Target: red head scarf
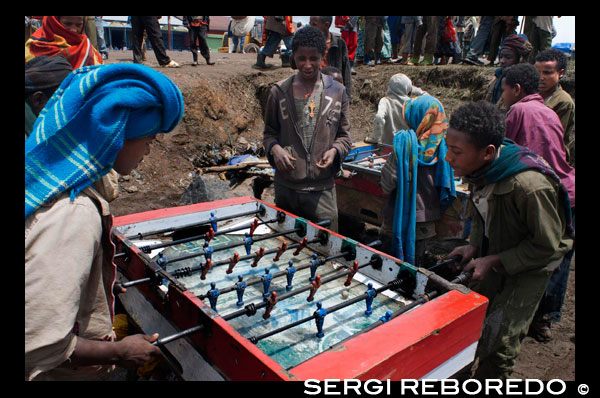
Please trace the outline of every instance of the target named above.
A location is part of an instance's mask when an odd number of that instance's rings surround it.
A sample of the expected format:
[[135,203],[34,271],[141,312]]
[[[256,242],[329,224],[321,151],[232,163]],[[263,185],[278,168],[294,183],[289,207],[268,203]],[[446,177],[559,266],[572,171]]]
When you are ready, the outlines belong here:
[[56,16],[43,16],[42,27],[32,34],[30,38],[25,44],[25,62],[42,55],[52,56],[62,54],[71,64],[74,69],[84,66],[103,64],[102,59],[100,54],[92,45],[87,36],[83,33],[87,16],[84,19],[84,23],[81,32],[75,33],[67,29],[61,24]]

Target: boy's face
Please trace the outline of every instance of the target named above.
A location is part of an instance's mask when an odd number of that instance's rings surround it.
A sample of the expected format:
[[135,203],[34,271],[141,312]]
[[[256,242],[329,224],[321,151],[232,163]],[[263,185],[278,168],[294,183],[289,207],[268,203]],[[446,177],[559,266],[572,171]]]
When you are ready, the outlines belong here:
[[322,60],[322,56],[316,48],[312,47],[306,47],[300,46],[293,54],[298,70],[303,79],[311,80],[315,78],[319,71]]
[[150,145],[156,135],[131,139],[126,139],[123,144],[123,146],[117,155],[116,159],[113,166],[113,169],[122,175],[128,175],[132,170],[136,168],[146,155],[150,154]]
[[514,87],[506,84],[506,80],[507,79],[503,78],[501,83],[502,91],[503,89],[502,97],[506,105],[509,107],[519,101],[522,97],[522,93],[521,86],[517,83]]
[[564,76],[565,70],[557,70],[557,60],[552,60],[554,61],[536,62],[535,66],[540,73],[540,77],[539,92],[542,94],[548,93],[552,93],[558,84],[560,79]]
[[507,48],[503,48],[500,53],[500,65],[502,69],[504,69],[510,66],[517,64],[518,62],[517,54],[513,51],[512,50]]
[[317,16],[310,16],[309,25],[318,29],[327,37],[328,37],[329,27],[330,29],[330,23],[321,21],[319,17]]
[[448,149],[445,159],[453,169],[456,176],[467,176],[489,163],[495,158],[495,148],[493,145],[480,149],[472,144],[467,133],[449,127],[445,138]]
[[74,33],[82,33],[83,29],[83,16],[59,16],[59,22],[68,30]]

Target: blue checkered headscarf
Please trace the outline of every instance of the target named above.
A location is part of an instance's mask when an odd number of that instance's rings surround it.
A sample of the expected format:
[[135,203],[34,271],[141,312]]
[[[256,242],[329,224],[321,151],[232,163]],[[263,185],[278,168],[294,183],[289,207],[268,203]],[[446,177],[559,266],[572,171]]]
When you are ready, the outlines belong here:
[[25,218],[51,199],[66,191],[70,191],[71,201],[80,192],[110,171],[125,139],[139,138],[172,131],[183,117],[183,99],[180,91],[174,83],[164,75],[146,66],[133,64],[112,64],[84,67],[73,71],[63,82],[50,99],[36,120],[31,134],[25,144]]

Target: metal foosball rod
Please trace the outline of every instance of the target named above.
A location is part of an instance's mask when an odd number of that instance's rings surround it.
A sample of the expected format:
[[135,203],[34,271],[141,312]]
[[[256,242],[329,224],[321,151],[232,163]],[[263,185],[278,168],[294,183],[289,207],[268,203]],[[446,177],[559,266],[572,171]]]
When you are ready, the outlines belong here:
[[153,345],[157,346],[161,346],[173,341],[184,337],[202,330],[204,327],[204,325],[198,325],[193,327],[171,335],[159,339],[152,343]]
[[[204,255],[207,253],[204,249],[200,252],[185,255],[172,258],[168,258],[160,257],[163,259],[161,261],[157,261],[159,265],[164,266],[171,263],[188,259]],[[266,235],[256,238],[257,239],[252,238],[251,243],[252,244],[256,242],[268,239],[293,233],[299,232],[304,229],[301,227],[297,227],[292,229],[282,231]],[[221,246],[212,249],[213,253],[217,251],[227,250],[236,247],[247,244],[245,238],[244,240]],[[331,220],[325,220],[314,224],[325,227],[331,225]]]
[[[204,271],[207,264],[207,262],[191,267],[184,267],[170,272],[169,275],[175,278],[180,278],[190,276],[194,273]],[[126,288],[138,285],[151,282],[156,279],[152,277],[146,277],[140,279],[119,283],[121,287]],[[307,240],[300,243],[294,243],[286,246],[288,251],[295,248],[299,248],[308,244],[321,242],[322,238],[315,238],[309,241]],[[211,268],[217,266],[231,264],[233,260],[230,258],[211,263]],[[256,258],[258,254],[254,253],[246,256],[237,256],[235,260],[236,263],[247,259]],[[279,248],[265,250],[263,255],[271,254],[279,251]]]
[[[379,326],[400,315],[405,313],[418,306],[426,303],[439,295],[440,291],[434,290],[433,291],[420,295],[416,300],[411,303],[392,313],[388,312],[376,322],[370,325],[356,334],[349,337],[354,337],[358,334],[362,334],[374,329]],[[470,271],[461,273],[449,283],[458,284],[463,284],[469,280],[474,272]],[[337,346],[348,339],[344,339],[329,348]],[[456,259],[451,258],[452,262],[457,261]]]
[[[159,339],[151,344],[158,346],[164,345],[175,340],[182,338],[202,330],[205,325],[198,325],[193,327]],[[322,282],[323,284],[347,275],[352,270],[347,269],[343,271],[332,275],[323,279]],[[245,309],[240,311],[239,311],[223,316],[223,319],[227,321],[234,319],[242,315],[254,315],[246,313],[249,312]],[[292,296],[303,292],[309,289],[312,286],[308,285],[304,287],[289,293],[287,293],[279,297],[279,300],[283,300]],[[260,309],[266,306],[268,302],[264,301],[257,304],[252,304],[246,308],[251,306],[255,309],[252,313],[256,313],[256,310]],[[359,269],[372,264],[374,260],[368,262],[357,267]]]
[[[129,240],[134,239],[142,239],[148,236],[166,233],[181,229],[190,228],[216,222],[244,216],[253,215],[264,212],[265,210],[264,206],[260,205],[258,209],[230,215],[219,217],[214,217],[212,216],[208,219],[195,223],[175,228],[172,227],[159,230],[152,231],[144,233],[139,233],[135,235],[130,235],[125,238]],[[217,228],[213,228],[216,232],[217,232]]]
[[[218,266],[231,264],[235,261],[235,263],[245,260],[254,258],[255,260],[269,254],[275,253],[280,251],[280,248],[275,248],[267,250],[255,252],[255,253],[243,256],[233,256],[227,259],[221,260],[213,263],[211,262],[210,268]],[[176,278],[180,278],[189,276],[196,272],[205,271],[208,261],[191,267],[184,267],[173,271],[169,274]],[[290,250],[296,248],[301,248],[309,244],[322,242],[322,238],[315,238],[311,240],[305,240],[288,245],[286,245],[286,250]],[[233,257],[235,257],[234,261]]]
[[[295,267],[295,272],[311,267],[315,268],[324,264],[329,261],[349,255],[351,252],[349,249],[348,251],[344,251],[334,255],[326,257],[317,258],[318,263],[316,265],[314,259],[304,264]],[[236,286],[235,284],[219,290],[221,294],[230,292],[236,290]],[[246,281],[246,285],[249,286],[261,282],[261,278],[257,278]],[[288,270],[284,270],[273,274],[273,278],[277,278],[288,274]],[[372,247],[376,247],[382,244],[381,240],[377,240],[370,243],[365,246]],[[207,294],[197,296],[198,298],[203,299],[207,297]]]
[[260,225],[272,223],[280,220],[280,217],[264,221],[259,221],[256,219],[252,222],[240,226],[218,231],[220,232],[214,232],[211,226],[211,231],[203,234],[190,237],[162,243],[153,245],[144,246],[139,248],[145,253],[148,254],[153,250],[166,247],[198,240],[205,239],[208,241],[216,236],[218,236],[229,233],[254,227],[255,228]]
[[[373,324],[357,333],[358,334],[365,333],[386,322],[436,297],[440,293],[437,291],[433,291],[419,297],[416,301],[389,315],[381,318]],[[160,346],[202,330],[205,325],[198,325],[196,326],[165,337],[160,339],[151,344]],[[282,331],[317,318],[316,312],[312,316],[306,318],[272,331],[267,334],[250,338],[249,340],[256,344],[260,340]],[[328,314],[335,311],[364,299],[367,293],[325,310]],[[473,273],[472,271],[467,271],[457,276],[451,283],[463,284],[470,279]],[[375,290],[380,291],[388,289],[394,285],[399,286],[398,279],[389,284]],[[232,319],[240,315],[233,316],[237,313],[233,313],[223,317],[226,321]],[[344,342],[347,338],[335,344],[337,345]],[[371,264],[369,263],[358,266],[361,267]],[[283,299],[285,295],[282,295],[280,299]],[[355,334],[350,337],[355,337]]]
[[[357,261],[354,267],[350,267],[338,272],[332,273],[320,279],[319,286],[330,282],[337,279],[341,278],[350,274],[354,275],[358,269],[364,268],[377,262],[377,260],[373,259],[366,263],[359,266]],[[231,320],[243,315],[251,316],[256,314],[257,310],[261,309],[265,307],[269,307],[269,303],[265,300],[258,303],[252,303],[239,310],[229,314],[223,315],[223,319],[227,321]],[[309,283],[297,289],[277,297],[277,302],[282,301],[286,299],[297,295],[307,291],[313,289],[313,285]],[[263,316],[265,319],[269,316]]]
[[318,310],[314,312],[311,316],[304,318],[268,332],[264,334],[248,338],[252,343],[256,344],[261,340],[289,329],[312,320],[317,320],[324,317],[324,315],[330,314],[344,308],[361,301],[371,299],[381,292],[387,290],[394,288],[399,288],[402,281],[403,280],[397,279],[379,288],[375,289],[369,288],[366,293],[325,309],[321,309],[320,302],[317,303]]
[[367,156],[363,158],[357,160],[353,160],[349,162],[345,162],[350,164],[363,162],[366,160],[371,160],[389,157],[391,154],[391,152],[389,153],[382,155],[378,155],[372,156],[374,155]]
[[[184,267],[173,271],[169,274],[176,278],[180,278],[191,275],[196,272],[205,271],[208,261],[195,266],[189,267]],[[296,248],[296,251],[294,255],[297,255],[299,250],[309,244],[314,243],[322,242],[323,238],[322,237],[318,237],[311,240],[304,239],[300,242],[295,243],[288,245],[286,243],[284,251]],[[262,256],[276,252],[281,256],[281,248],[277,248],[267,250],[262,253],[258,252],[244,256],[237,256],[233,265],[239,261],[241,261],[252,258],[262,257]],[[150,277],[146,277],[141,279],[120,283],[119,284],[121,287],[126,288],[140,284],[152,282],[156,278]],[[229,264],[232,268],[233,257],[232,258],[221,260],[213,263],[211,262],[210,268],[217,266]],[[330,223],[329,219],[316,224],[322,226],[328,226]],[[275,236],[272,233],[271,235],[262,237],[261,240]],[[166,264],[158,261],[156,262],[163,266]],[[279,237],[283,233],[277,233]],[[214,248],[213,252],[217,250]],[[203,252],[199,254],[204,254],[204,250]]]

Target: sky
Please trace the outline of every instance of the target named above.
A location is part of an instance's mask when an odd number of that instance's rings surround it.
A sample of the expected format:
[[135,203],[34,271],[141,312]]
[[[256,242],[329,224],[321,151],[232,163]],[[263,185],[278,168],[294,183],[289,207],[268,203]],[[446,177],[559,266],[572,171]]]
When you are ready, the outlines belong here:
[[[552,44],[561,43],[566,43],[575,42],[575,16],[561,16],[560,18],[556,17],[553,19],[555,27],[557,31],[557,36],[553,39]],[[308,24],[309,20],[309,16],[294,16],[293,20],[297,22],[300,21],[304,25]],[[332,26],[330,30],[334,32],[338,32],[340,30]],[[519,20],[523,19],[519,16]]]

